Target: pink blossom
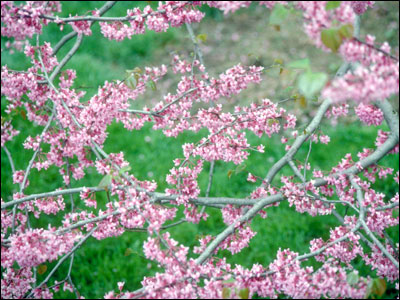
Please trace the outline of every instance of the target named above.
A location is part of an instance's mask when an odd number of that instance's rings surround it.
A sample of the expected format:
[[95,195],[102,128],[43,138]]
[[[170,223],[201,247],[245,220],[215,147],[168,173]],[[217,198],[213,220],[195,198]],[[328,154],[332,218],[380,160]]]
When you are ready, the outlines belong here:
[[125,283],[126,282],[118,282],[117,285],[118,283],[118,288],[121,293],[123,288],[123,287]]
[[256,178],[253,174],[249,173],[247,179],[247,181],[254,182],[258,181],[257,180],[257,176]]
[[320,135],[319,138],[320,142],[324,144],[328,144],[330,141],[330,137],[326,135]]
[[355,110],[355,111],[357,115],[360,119],[363,122],[368,125],[373,125],[377,126],[381,124],[383,120],[384,117],[382,111],[378,108],[372,105],[366,105],[362,103],[360,103],[356,109]]
[[70,23],[74,31],[78,33],[78,35],[91,35],[92,33],[91,29],[90,28],[90,22],[84,21],[76,21]]
[[359,15],[363,14],[367,10],[368,6],[372,8],[375,2],[376,1],[351,1],[351,5],[355,13]]

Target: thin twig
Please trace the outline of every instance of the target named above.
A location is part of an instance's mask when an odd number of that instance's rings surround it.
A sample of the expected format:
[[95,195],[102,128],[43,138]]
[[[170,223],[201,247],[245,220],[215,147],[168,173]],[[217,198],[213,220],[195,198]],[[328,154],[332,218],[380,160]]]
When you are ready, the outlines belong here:
[[[57,270],[68,257],[72,255],[75,251],[79,249],[82,245],[94,232],[97,228],[97,226],[95,226],[95,227],[91,229],[89,233],[76,244],[70,251],[59,260],[55,266],[48,275],[36,288],[37,289],[41,288],[44,284],[46,284]],[[27,298],[31,298],[33,295],[33,291],[26,297]]]

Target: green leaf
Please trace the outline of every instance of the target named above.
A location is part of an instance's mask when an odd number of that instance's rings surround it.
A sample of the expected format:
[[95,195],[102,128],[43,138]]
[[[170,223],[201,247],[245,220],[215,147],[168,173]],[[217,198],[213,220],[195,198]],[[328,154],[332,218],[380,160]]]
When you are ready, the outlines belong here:
[[156,84],[153,80],[151,80],[147,82],[147,85],[154,91],[158,90],[157,89]]
[[112,176],[109,174],[108,174],[104,176],[98,185],[99,189],[100,188],[108,189],[111,184],[112,180]]
[[358,272],[352,271],[354,272],[352,272],[348,274],[347,275],[347,282],[350,286],[354,286],[359,281],[359,277]]
[[341,26],[338,31],[338,32],[342,39],[347,38],[352,38],[354,33],[354,28],[352,24],[348,24]]
[[310,71],[300,75],[298,82],[298,87],[301,93],[308,99],[312,99],[314,95],[316,95],[325,85],[328,79],[328,78],[327,74],[323,73],[314,73]]
[[384,279],[380,278],[376,278],[372,280],[371,294],[378,295],[376,296],[382,297],[386,290],[387,286],[386,282]]
[[289,12],[287,8],[280,4],[276,4],[273,9],[270,16],[269,20],[269,24],[272,25],[281,25],[287,16]]
[[286,93],[287,93],[294,89],[294,86],[289,86],[287,87],[281,92]]
[[222,298],[224,299],[228,299],[230,298],[231,290],[229,288],[225,287],[224,287],[222,291]]
[[314,102],[318,102],[319,100],[319,98],[316,94],[311,100]]
[[131,167],[129,166],[126,166],[122,167],[119,171],[119,173],[120,175],[131,170]]
[[342,37],[339,33],[339,30],[337,29],[325,29],[321,31],[321,39],[323,43],[326,47],[330,49],[334,52],[337,52],[342,42]]
[[39,265],[37,271],[39,272],[37,273],[41,275],[44,274],[47,270],[47,266],[46,264],[43,264]]
[[303,59],[290,62],[286,65],[286,67],[294,69],[303,69],[310,70],[310,62],[308,58]]
[[273,126],[271,125],[275,124],[280,122],[276,119],[268,119],[267,122],[268,126]]
[[326,10],[332,10],[338,8],[340,5],[341,1],[328,1],[326,4]]
[[242,172],[246,169],[246,164],[243,163],[243,164],[237,166],[235,170],[235,175],[236,175]]
[[307,102],[305,96],[301,95],[300,94],[300,98],[299,96],[296,100],[296,102],[298,102],[302,108],[306,108],[307,106]]
[[133,70],[133,73],[136,73],[141,74],[142,72],[142,71],[139,67],[135,67]]
[[133,250],[131,248],[127,248],[124,254],[124,256],[128,256],[133,253]]
[[254,53],[250,53],[249,52],[248,57],[252,57],[256,60],[259,60],[260,59],[259,56]]
[[196,40],[203,42],[204,44],[207,40],[207,34],[198,34],[196,38],[198,39]]
[[340,34],[339,33],[338,29],[325,29],[321,31],[321,39],[323,43],[326,47],[330,49],[334,52],[337,52],[342,42],[342,38]]
[[239,291],[239,295],[240,299],[249,299],[249,289],[247,288],[243,288],[245,289],[242,289]]
[[125,85],[129,88],[133,90],[136,88],[137,82],[136,78],[133,76],[128,77],[125,81]]

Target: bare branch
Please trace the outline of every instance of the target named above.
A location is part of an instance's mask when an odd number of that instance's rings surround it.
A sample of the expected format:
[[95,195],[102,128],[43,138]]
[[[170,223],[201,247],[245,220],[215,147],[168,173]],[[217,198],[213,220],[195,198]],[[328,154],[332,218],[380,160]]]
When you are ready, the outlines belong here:
[[364,199],[361,188],[358,184],[353,176],[350,176],[350,180],[352,185],[356,190],[357,198],[359,204],[360,210],[359,222],[364,229],[367,235],[371,238],[373,242],[390,261],[395,265],[398,270],[399,268],[399,263],[389,252],[375,236],[371,231],[365,222],[365,209],[364,202],[363,204]]
[[[52,54],[53,56],[56,55],[59,50],[71,39],[77,35],[77,33],[76,31],[72,31],[63,37],[56,45],[53,49],[53,53]],[[113,7],[117,2],[118,1],[107,1],[98,11],[99,15],[101,16]],[[93,21],[90,26],[94,26],[93,25],[95,22]]]
[[[94,232],[97,228],[98,227],[93,227],[90,232],[83,238],[65,255],[58,261],[56,265],[48,275],[36,288],[37,289],[41,288],[43,285],[47,283],[57,270],[68,257],[72,255],[75,251],[79,249],[82,245]],[[30,298],[33,296],[33,292],[32,292],[25,298]]]

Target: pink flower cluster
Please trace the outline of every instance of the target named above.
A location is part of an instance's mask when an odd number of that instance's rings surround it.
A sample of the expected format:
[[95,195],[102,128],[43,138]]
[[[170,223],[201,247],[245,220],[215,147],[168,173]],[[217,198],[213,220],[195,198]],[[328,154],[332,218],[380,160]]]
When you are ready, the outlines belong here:
[[348,111],[349,105],[346,103],[342,103],[337,105],[332,106],[330,110],[327,110],[326,114],[324,115],[328,118],[332,117],[336,119],[341,116],[345,116],[348,114],[349,110]]
[[121,41],[126,38],[130,39],[133,35],[145,33],[145,23],[148,29],[158,32],[165,32],[170,26],[174,27],[178,27],[185,23],[200,22],[204,15],[205,14],[198,10],[191,8],[192,4],[188,1],[169,1],[164,4],[160,2],[157,10],[154,11],[149,5],[144,8],[142,12],[138,7],[127,11],[128,25],[121,21],[108,22],[100,22],[101,31],[103,35],[111,40]]
[[373,125],[377,126],[381,124],[383,121],[384,117],[382,111],[378,108],[372,105],[364,104],[365,103],[361,103],[355,108],[355,112],[361,121],[369,126]]
[[[379,129],[378,132],[377,138],[375,142],[375,145],[378,147],[384,144],[388,138],[389,134],[389,132],[385,132],[385,131]],[[399,144],[397,144],[389,153],[393,154],[395,153],[399,153]]]
[[[221,298],[228,292],[230,298],[240,298],[241,289],[248,289],[250,299],[256,294],[260,297],[276,297],[276,294],[284,294],[294,298],[338,298],[342,297],[360,299],[364,298],[367,286],[366,280],[361,277],[353,283],[348,283],[346,270],[335,261],[330,258],[320,269],[316,270],[311,267],[302,268],[297,258],[298,254],[287,250],[279,250],[276,258],[267,269],[258,264],[254,264],[250,270],[238,265],[233,269],[227,264],[225,259],[220,259],[201,265],[196,265],[193,260],[186,261],[186,248],[178,248],[177,243],[169,240],[169,236],[164,235],[171,249],[175,249],[179,254],[176,258],[168,254],[169,250],[160,250],[160,242],[151,238],[145,245],[145,252],[147,256],[160,262],[169,262],[164,273],[158,273],[153,277],[145,278],[142,283],[145,290],[136,293],[128,292],[120,294],[119,297],[126,298],[140,297],[147,298]],[[199,278],[204,278],[204,286],[198,286]],[[114,298],[113,293],[109,293],[106,298]]]
[[308,267],[302,268],[299,261],[294,259],[299,255],[287,249],[282,251],[278,250],[277,258],[274,262],[270,264],[269,269],[274,272],[270,277],[270,281],[278,292],[283,293],[293,298],[319,298],[323,297],[332,298],[349,297],[357,299],[363,299],[367,286],[361,277],[354,285],[350,285],[347,281],[347,275],[345,269],[341,267],[338,263],[333,260],[326,261],[320,269],[314,271],[313,267]]
[[[17,262],[20,267],[31,267],[36,266],[46,261],[52,261],[56,259],[60,256],[70,251],[74,244],[74,242],[80,238],[80,236],[73,233],[66,233],[63,235],[57,235],[55,232],[55,228],[49,228],[49,230],[39,229],[28,229],[24,232],[19,234],[10,236],[10,246],[3,255],[11,256],[15,262]],[[13,262],[11,259],[8,264],[3,267],[11,267]]]
[[310,38],[313,43],[318,47],[328,51],[328,50],[322,42],[321,37],[321,31],[327,28],[331,28],[334,21],[335,20],[345,24],[351,24],[354,22],[355,16],[353,9],[351,5],[351,1],[341,1],[340,6],[334,9],[330,10],[326,10],[326,5],[329,1],[299,1],[295,4],[297,8],[303,11],[303,16],[305,20],[304,27],[305,31]]
[[375,1],[351,1],[351,5],[355,13],[359,15],[364,14],[368,7],[373,7],[375,3]]
[[334,79],[322,92],[323,97],[329,98],[336,102],[351,99],[357,102],[369,103],[373,101],[385,99],[399,92],[399,62],[390,57],[390,46],[385,42],[379,49],[388,54],[385,54],[376,50],[374,44],[375,37],[368,35],[366,43],[362,43],[356,40],[349,40],[344,42],[341,46],[339,50],[344,59],[351,62],[359,61],[362,64],[353,72],[345,74],[343,77]]
[[41,15],[51,15],[55,12],[61,12],[61,5],[59,1],[50,1],[46,2],[40,1],[28,1],[23,5],[17,5],[12,1],[1,1],[1,35],[3,36],[12,37],[17,40],[21,41],[27,38],[31,38],[36,33],[42,33],[42,25],[47,25],[50,21],[40,18]]
[[195,70],[194,67],[198,68],[201,72],[205,72],[205,66],[200,64],[199,60],[194,60],[193,63],[186,60],[182,59],[177,55],[174,55],[172,62],[173,67],[172,68],[172,69],[175,74],[177,73],[186,74],[184,73],[189,73]]
[[[28,267],[16,269],[9,267],[5,269],[5,272],[2,272],[1,287],[1,297],[4,299],[20,299],[24,297],[32,288],[36,281],[33,275],[32,269]],[[2,248],[2,267],[3,265],[3,246]]]
[[[203,125],[201,119],[205,113],[202,111],[192,117],[190,110],[195,102],[203,102],[216,101],[222,97],[228,97],[232,95],[237,94],[248,87],[250,83],[259,83],[261,80],[261,72],[263,68],[253,66],[246,68],[239,64],[229,69],[218,78],[210,78],[206,73],[201,75],[202,80],[195,78],[191,78],[184,76],[178,84],[178,90],[176,95],[167,94],[162,101],[156,104],[152,111],[163,117],[155,117],[155,123],[152,129],[159,129],[163,128],[163,131],[166,136],[176,136],[185,130],[191,130],[196,132],[201,129]],[[181,65],[181,60],[173,60],[177,66]]]
[[327,258],[332,257],[342,262],[348,264],[355,259],[358,255],[362,255],[363,251],[359,243],[360,236],[350,231],[349,227],[340,226],[330,230],[330,239],[325,243],[321,238],[315,239],[310,242],[310,251],[312,252],[316,251],[327,244],[345,236],[348,237],[344,241],[336,243],[328,247],[322,254],[315,257],[318,261],[325,262]]
[[90,28],[91,24],[91,22],[85,21],[76,21],[70,23],[73,30],[79,34],[77,35],[86,35],[88,36],[92,34],[92,32]]
[[[371,265],[372,269],[377,271],[377,276],[383,277],[388,279],[388,281],[392,282],[399,279],[399,274],[398,269],[388,258],[383,255],[381,250],[375,245],[373,245],[371,254],[365,254],[363,257],[367,265]],[[396,256],[395,253],[399,253],[399,244],[397,244],[397,249],[393,249],[390,244],[385,245],[386,250],[394,256]]]
[[12,140],[13,137],[19,134],[19,131],[13,128],[11,121],[5,121],[7,122],[2,122],[1,127],[1,147],[3,147],[7,141],[8,141]]
[[323,201],[313,198],[312,194],[319,195],[319,189],[314,187],[312,182],[308,183],[304,188],[299,187],[298,184],[294,183],[292,179],[288,177],[282,176],[281,180],[284,185],[281,189],[282,194],[289,200],[290,206],[295,205],[297,211],[302,213],[307,212],[312,216],[321,215],[326,215],[331,213],[333,208],[334,208],[333,204],[325,205]]
[[189,203],[189,199],[193,198],[197,198],[200,193],[200,191],[197,180],[198,175],[202,171],[203,167],[203,160],[197,160],[196,162],[192,162],[186,159],[181,165],[179,158],[175,162],[175,167],[170,170],[170,174],[167,175],[166,180],[170,185],[176,185],[176,189],[166,189],[166,193],[170,195],[179,195],[176,199],[176,204],[182,204],[186,207],[184,212],[187,220],[194,223],[198,223],[202,217],[203,218],[206,219],[207,215],[198,213],[197,209],[195,205]]
[[[35,205],[39,211],[39,212],[43,212],[46,214],[52,214],[56,215],[59,211],[64,211],[65,207],[64,199],[62,195],[59,195],[56,200],[52,197],[39,199],[35,200]],[[35,217],[37,218],[40,216],[37,214],[35,214]]]

